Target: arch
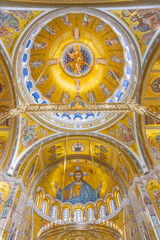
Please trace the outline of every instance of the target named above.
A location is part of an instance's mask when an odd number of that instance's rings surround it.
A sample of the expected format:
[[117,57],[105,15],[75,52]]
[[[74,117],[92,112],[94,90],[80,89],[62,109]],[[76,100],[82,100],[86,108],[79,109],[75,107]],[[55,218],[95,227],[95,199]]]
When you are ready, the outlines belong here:
[[114,200],[112,199],[111,198],[109,202],[111,214],[112,213],[116,210],[114,203]]
[[82,210],[78,208],[75,210],[75,220],[77,223],[82,222],[83,218],[82,220],[83,217]]
[[[9,99],[8,100],[9,104],[8,108],[11,107],[15,108],[17,105],[17,97],[16,90],[14,85],[13,72],[10,65],[9,60],[6,55],[1,45],[0,50],[0,67],[1,73],[3,76],[7,90]],[[17,149],[18,137],[18,132],[17,125],[19,125],[18,118],[14,118],[6,121],[9,121],[9,136],[2,156],[1,157],[1,169],[5,171],[7,171],[7,169],[11,161],[14,157],[14,153],[15,153]],[[3,93],[0,94],[3,96]]]
[[[148,86],[150,76],[152,72],[152,68],[153,68],[156,61],[159,56],[160,50],[160,42],[159,35],[156,34],[155,37],[151,43],[150,48],[146,55],[146,59],[143,65],[141,78],[140,80],[139,97],[137,100],[138,103],[143,106],[144,104],[145,106],[145,97]],[[154,158],[152,153],[151,148],[148,141],[146,133],[145,118],[144,116],[140,116],[142,117],[138,117],[137,126],[137,130],[139,133],[138,141],[141,148],[142,153],[144,156],[146,160],[146,162],[150,168],[150,169],[155,165],[157,165],[157,163]],[[152,105],[150,101],[150,104],[148,105]],[[154,106],[155,104],[155,103],[153,104]]]
[[69,209],[68,208],[64,208],[63,213],[63,218],[64,222],[69,222]]
[[42,213],[46,214],[47,206],[47,201],[45,200],[43,200],[42,209]]
[[[92,140],[97,139],[97,141],[100,141],[101,143],[106,145],[106,144],[110,146],[117,151],[118,151],[122,152],[122,156],[124,155],[125,158],[127,158],[127,162],[130,163],[131,168],[134,174],[135,171],[137,175],[140,171],[141,173],[141,161],[135,153],[128,147],[123,144],[118,140],[110,136],[106,136],[105,134],[93,133],[90,135],[92,136]],[[53,134],[40,140],[39,140],[25,151],[17,158],[17,168],[19,165],[18,164],[21,160],[21,167],[23,164],[28,158],[28,153],[30,154],[29,158],[32,159],[33,159],[34,155],[36,155],[36,151],[38,150],[39,145],[43,140],[42,150],[49,146],[53,144],[56,139],[59,141],[62,141],[66,139],[64,137],[67,135],[63,133],[59,134]],[[15,170],[15,166],[14,164],[12,165],[11,163],[8,173],[13,174],[13,167]],[[84,138],[84,139],[88,139],[88,134],[84,134],[80,136]],[[69,134],[71,135],[67,138],[70,139],[76,135],[73,134]],[[23,162],[22,160],[23,158]]]
[[92,207],[90,206],[88,209],[88,221],[94,221],[94,211]]
[[119,205],[120,207],[121,201],[121,197],[118,189],[116,189],[113,191],[113,195],[118,209]]
[[101,218],[105,217],[106,213],[105,215],[105,209],[103,203],[100,207],[100,216]]
[[52,218],[56,219],[57,218],[58,208],[56,205],[53,205],[52,208]]

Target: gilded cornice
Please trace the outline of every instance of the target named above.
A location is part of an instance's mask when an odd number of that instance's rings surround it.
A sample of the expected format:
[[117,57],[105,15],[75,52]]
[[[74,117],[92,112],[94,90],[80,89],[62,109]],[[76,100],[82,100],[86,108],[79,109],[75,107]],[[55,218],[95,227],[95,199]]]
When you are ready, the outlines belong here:
[[26,0],[22,1],[18,0],[11,1],[13,0],[9,0],[5,1],[1,1],[1,6],[11,6],[11,3],[13,7],[57,7],[65,7],[77,5],[80,6],[84,6],[84,4],[89,6],[102,7],[100,6],[111,7],[121,7],[126,6],[130,7],[135,6],[149,6],[157,5],[159,4],[159,0],[143,0],[143,2],[139,0],[131,1],[133,0],[125,0],[127,1],[121,0],[42,0]]

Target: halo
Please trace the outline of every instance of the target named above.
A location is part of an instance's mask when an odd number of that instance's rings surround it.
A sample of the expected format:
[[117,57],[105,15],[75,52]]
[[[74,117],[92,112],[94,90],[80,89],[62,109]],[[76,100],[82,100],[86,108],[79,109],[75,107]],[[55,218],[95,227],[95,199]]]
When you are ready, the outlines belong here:
[[159,193],[160,192],[156,189],[152,192],[155,194]]
[[133,25],[132,28],[132,30],[136,32],[137,31],[138,31],[137,25]]
[[73,48],[75,51],[75,49],[78,45],[79,49],[80,50],[81,50],[81,46],[79,44],[75,44]]
[[15,29],[13,30],[17,33],[21,31],[21,27],[18,26],[17,29]]
[[77,167],[72,168],[70,172],[69,176],[72,182],[74,182],[75,181],[74,176],[74,172],[77,170],[81,170],[83,173],[83,180],[86,181],[87,179],[88,174],[86,170],[85,168],[84,170],[84,168],[80,166],[75,166]]
[[[77,143],[72,144],[71,149],[73,152],[83,152],[85,148],[85,147],[82,143],[78,142],[75,142]],[[75,150],[75,149],[78,144],[80,144],[78,145],[82,148],[78,151]]]

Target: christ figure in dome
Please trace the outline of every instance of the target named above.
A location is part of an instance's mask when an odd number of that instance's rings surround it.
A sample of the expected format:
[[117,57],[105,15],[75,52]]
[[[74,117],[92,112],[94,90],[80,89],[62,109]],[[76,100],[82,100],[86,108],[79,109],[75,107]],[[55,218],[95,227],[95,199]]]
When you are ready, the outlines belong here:
[[59,189],[58,183],[56,181],[55,184],[55,188],[57,193],[56,198],[63,202],[69,202],[73,204],[76,203],[80,202],[80,203],[84,204],[90,201],[95,202],[99,197],[100,199],[100,191],[102,187],[102,180],[99,184],[98,188],[95,191],[87,182],[83,181],[83,172],[80,170],[76,170],[74,173],[74,177],[75,181],[70,184],[63,189],[64,190]]
[[75,45],[74,47],[74,51],[75,52],[71,53],[67,50],[67,52],[69,56],[73,61],[71,63],[71,68],[72,72],[76,75],[76,74],[80,73],[81,69],[82,70],[81,68],[83,59],[82,54],[80,50],[80,46],[79,45]]

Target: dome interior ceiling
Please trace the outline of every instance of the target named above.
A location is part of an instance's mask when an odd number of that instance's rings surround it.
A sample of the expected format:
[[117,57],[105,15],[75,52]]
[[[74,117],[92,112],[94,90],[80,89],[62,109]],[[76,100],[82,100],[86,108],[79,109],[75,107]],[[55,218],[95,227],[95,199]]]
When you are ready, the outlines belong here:
[[89,104],[94,104],[106,102],[114,103],[128,101],[126,90],[131,98],[134,95],[137,83],[138,68],[135,66],[139,63],[136,61],[137,57],[135,50],[135,46],[130,44],[131,40],[127,34],[123,35],[123,29],[119,26],[109,17],[104,19],[85,13],[70,13],[63,15],[59,13],[59,17],[50,16],[50,20],[46,25],[45,23],[25,39],[24,47],[23,51],[19,51],[19,56],[22,60],[22,66],[17,60],[17,72],[19,92],[20,96],[32,103],[44,104],[49,103],[57,103],[64,104],[64,112],[50,114],[46,114],[37,116],[47,124],[63,129],[67,126],[70,129],[79,129],[83,130],[89,127],[97,128],[105,123],[106,124],[116,120],[117,113],[102,113],[98,112],[84,113],[66,113],[65,110],[66,103],[72,110],[77,109],[84,110]]
[[[111,95],[118,86],[119,85],[118,81],[107,75],[110,70],[103,60],[107,61],[112,70],[117,72],[117,75],[121,78],[123,74],[124,61],[123,48],[120,43],[116,34],[108,24],[98,29],[97,26],[102,22],[99,18],[88,15],[88,22],[85,26],[83,23],[84,14],[68,14],[69,26],[65,25],[62,17],[56,18],[46,25],[47,26],[54,30],[54,34],[50,35],[46,30],[45,26],[35,39],[35,43],[46,44],[44,49],[40,49],[32,48],[30,59],[31,64],[37,60],[45,61],[40,68],[31,68],[31,74],[35,81],[37,80],[41,72],[44,68],[46,62],[52,59],[57,59],[58,64],[54,65],[53,64],[49,65],[44,73],[47,79],[43,84],[38,85],[38,89],[41,91],[43,96],[47,98],[51,102],[60,102],[62,94],[66,90],[70,96],[70,101],[74,100],[77,92],[75,81],[78,78],[80,82],[79,93],[83,100],[87,102],[87,91],[94,91],[95,97],[97,102],[102,102],[106,100],[106,96],[102,91],[100,83],[104,83],[107,87]],[[88,57],[93,57],[93,63],[89,67],[91,68],[87,74],[85,74],[85,69],[78,74],[69,75],[65,70],[67,62],[64,66],[63,63],[68,56],[62,52],[67,48],[70,52],[74,52],[70,45],[73,44],[73,47],[82,45],[82,51],[83,62],[88,61]],[[112,46],[106,44],[105,39],[110,39],[117,39],[116,45]],[[50,98],[46,96],[47,93],[52,86],[56,86],[55,91]],[[121,62],[113,62],[115,54],[117,55]],[[95,62],[100,58],[102,63],[98,64]],[[82,62],[81,70],[86,67]],[[87,48],[83,50],[83,45]]]

